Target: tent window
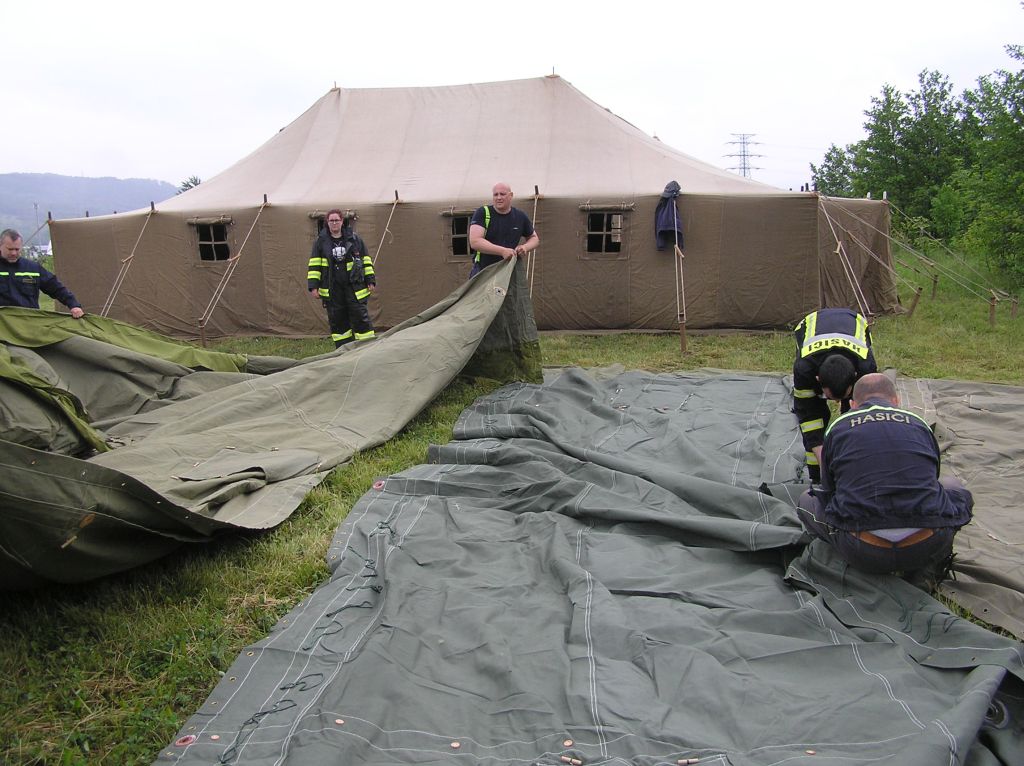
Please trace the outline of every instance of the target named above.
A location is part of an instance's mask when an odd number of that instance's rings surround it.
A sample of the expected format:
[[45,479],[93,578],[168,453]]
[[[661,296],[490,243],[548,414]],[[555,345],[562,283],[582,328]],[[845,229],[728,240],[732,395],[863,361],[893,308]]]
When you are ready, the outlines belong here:
[[463,216],[459,215],[451,217],[451,240],[452,254],[455,256],[463,256],[467,257],[471,255],[468,233],[470,220],[470,216]]
[[469,262],[473,256],[469,244],[469,229],[474,209],[457,208],[453,206],[440,211],[440,215],[444,221],[441,236],[446,248],[445,257],[446,262],[461,263]]
[[227,234],[227,223],[196,223],[195,226],[200,259],[204,261],[223,261],[230,259],[230,251]]
[[580,249],[578,257],[582,260],[629,260],[629,214],[633,208],[632,203],[597,205],[589,203],[580,205],[581,217],[577,234]]
[[587,217],[587,252],[594,254],[621,254],[623,241],[623,214],[608,212],[588,212]]

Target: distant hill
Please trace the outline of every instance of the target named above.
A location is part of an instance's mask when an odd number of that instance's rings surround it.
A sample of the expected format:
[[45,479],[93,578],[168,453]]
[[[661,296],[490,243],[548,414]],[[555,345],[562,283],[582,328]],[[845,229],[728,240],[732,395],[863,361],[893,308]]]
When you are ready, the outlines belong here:
[[[15,228],[27,239],[46,219],[49,212],[55,219],[102,215],[148,207],[151,202],[160,202],[177,194],[177,187],[167,182],[150,179],[89,178],[53,174],[11,173],[0,175],[0,228]],[[49,231],[45,226],[31,242],[37,246],[49,243]]]

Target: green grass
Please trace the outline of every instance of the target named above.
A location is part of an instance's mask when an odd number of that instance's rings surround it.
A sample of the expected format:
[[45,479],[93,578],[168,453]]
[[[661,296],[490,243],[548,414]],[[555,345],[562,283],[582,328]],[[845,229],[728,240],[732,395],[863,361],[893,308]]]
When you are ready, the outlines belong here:
[[[428,444],[448,442],[456,416],[475,398],[489,392],[490,386],[456,381],[395,440],[359,455],[309,495],[297,512],[276,529],[262,534],[234,534],[203,546],[186,547],[153,564],[93,583],[5,595],[0,617],[0,762],[7,764],[149,764],[199,706],[243,647],[265,636],[272,625],[326,578],[325,552],[337,526],[374,479],[423,462]],[[935,302],[926,293],[913,317],[881,317],[872,325],[878,363],[919,377],[946,377],[1024,384],[1024,316],[1011,322],[1006,305],[1000,306],[997,326],[989,327],[985,301],[944,286]],[[790,333],[689,334],[687,355],[681,355],[679,335],[543,335],[542,352],[545,365],[610,366],[666,371],[704,367],[789,372],[794,344]],[[330,350],[325,340],[244,339],[216,344],[215,348],[251,354],[305,356]]]

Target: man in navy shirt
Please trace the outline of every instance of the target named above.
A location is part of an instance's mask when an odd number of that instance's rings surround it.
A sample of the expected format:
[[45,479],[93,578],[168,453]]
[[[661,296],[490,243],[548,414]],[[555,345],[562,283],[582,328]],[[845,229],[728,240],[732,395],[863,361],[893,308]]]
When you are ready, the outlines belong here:
[[935,576],[950,559],[955,532],[971,520],[973,496],[956,477],[939,477],[940,453],[936,439],[926,422],[913,413],[899,408],[899,398],[894,383],[882,373],[871,373],[860,378],[853,387],[852,401],[853,409],[837,418],[826,431],[823,448],[822,485],[803,494],[797,512],[808,531],[829,543],[852,567],[874,573],[920,573],[926,578]]
[[68,307],[73,318],[79,319],[84,315],[84,311],[75,296],[49,271],[37,263],[20,255],[22,247],[22,236],[14,229],[5,229],[0,234],[0,306],[16,306],[39,309],[39,292],[44,293]]
[[469,230],[469,244],[475,253],[470,277],[493,263],[523,255],[539,246],[540,239],[528,216],[519,209],[512,207],[513,192],[507,183],[498,183],[492,189],[493,205],[483,206],[477,209],[471,219]]

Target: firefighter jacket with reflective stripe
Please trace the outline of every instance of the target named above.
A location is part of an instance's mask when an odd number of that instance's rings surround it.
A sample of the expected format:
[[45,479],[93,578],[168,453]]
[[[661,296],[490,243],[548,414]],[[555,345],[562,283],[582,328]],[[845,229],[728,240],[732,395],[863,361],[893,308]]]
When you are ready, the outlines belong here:
[[822,487],[817,493],[823,505],[823,521],[830,526],[849,531],[895,528],[920,528],[961,527],[971,519],[971,496],[948,492],[939,482],[940,450],[930,427],[917,415],[893,406],[882,399],[873,399],[838,417],[829,427],[824,440]]
[[53,274],[36,262],[20,256],[14,264],[0,258],[0,306],[16,306],[28,308],[39,308],[39,293],[42,292],[70,308],[81,308],[81,305],[72,293]]
[[317,289],[321,298],[326,302],[345,305],[343,290],[351,289],[357,300],[366,300],[369,295],[368,285],[376,285],[374,268],[365,243],[350,227],[344,227],[341,238],[336,240],[331,237],[329,230],[325,228],[314,243],[308,265],[307,278],[307,290]]
[[[850,359],[854,366],[857,378],[878,371],[871,347],[870,331],[863,316],[847,308],[831,308],[809,313],[796,327],[794,331],[797,349],[793,372],[793,410],[797,417],[809,466],[817,464],[811,449],[823,443],[825,430],[830,418],[830,411],[817,376],[821,363],[830,355],[838,353]],[[846,399],[841,402],[841,412],[849,411],[850,401]]]

